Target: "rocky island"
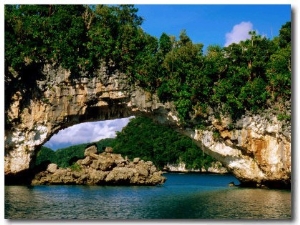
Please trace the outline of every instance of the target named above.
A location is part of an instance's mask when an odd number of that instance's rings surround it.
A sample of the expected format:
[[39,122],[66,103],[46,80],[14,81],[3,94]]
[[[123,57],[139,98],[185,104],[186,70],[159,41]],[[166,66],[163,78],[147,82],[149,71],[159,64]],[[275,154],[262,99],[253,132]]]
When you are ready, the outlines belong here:
[[97,154],[97,149],[94,145],[85,149],[84,158],[79,160],[69,168],[60,168],[55,164],[49,164],[47,170],[38,173],[32,181],[31,185],[38,185],[65,184],[74,185],[72,184],[87,185],[146,185],[153,186],[163,184],[167,179],[162,175],[162,171],[157,170],[156,166],[150,161],[144,162],[146,161],[135,158],[131,162],[127,157],[123,158],[120,154],[114,154],[112,147],[106,147],[104,152]]

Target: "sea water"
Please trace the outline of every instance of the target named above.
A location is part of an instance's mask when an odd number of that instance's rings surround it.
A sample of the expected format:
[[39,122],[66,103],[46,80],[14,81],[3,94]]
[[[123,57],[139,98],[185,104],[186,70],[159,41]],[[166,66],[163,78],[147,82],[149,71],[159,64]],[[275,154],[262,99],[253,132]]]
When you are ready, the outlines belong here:
[[292,219],[292,198],[291,191],[287,190],[275,190],[248,188],[229,187],[227,183],[232,182],[239,183],[233,175],[227,175],[195,174],[197,173],[179,174],[168,173],[163,175],[168,179],[163,185],[157,186],[88,186],[76,185],[66,186],[62,185],[40,186],[5,186],[5,219],[82,219],[86,220],[91,219],[164,219],[226,219]]

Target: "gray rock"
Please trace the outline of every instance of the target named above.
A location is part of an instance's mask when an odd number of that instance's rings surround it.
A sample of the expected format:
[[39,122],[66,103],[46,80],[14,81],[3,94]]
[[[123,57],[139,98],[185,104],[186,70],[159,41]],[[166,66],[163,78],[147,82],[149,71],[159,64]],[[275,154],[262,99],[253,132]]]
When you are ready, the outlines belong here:
[[131,168],[121,167],[116,167],[110,172],[109,173],[106,178],[105,181],[109,183],[116,183],[129,184],[130,182],[131,177],[133,176],[136,171],[135,170]]
[[90,156],[91,152],[93,154],[95,154],[97,153],[97,149],[96,146],[92,145],[94,146],[91,146],[85,149],[84,156]]
[[133,161],[133,163],[137,164],[140,160],[140,158],[136,157],[138,158],[134,158]]
[[139,163],[136,168],[138,174],[144,177],[148,177],[149,174],[148,169],[146,164],[141,164]]
[[52,163],[48,165],[47,170],[47,171],[51,173],[55,173],[58,167],[56,164]]
[[100,156],[97,163],[98,163],[98,166],[99,170],[106,171],[110,170],[114,167],[115,167],[116,164],[114,160],[110,157],[106,157]]
[[106,153],[112,153],[113,152],[113,148],[111,147],[106,147],[105,150]]
[[87,156],[86,158],[81,161],[82,166],[83,165],[87,165],[91,164],[92,160],[91,160],[90,156]]

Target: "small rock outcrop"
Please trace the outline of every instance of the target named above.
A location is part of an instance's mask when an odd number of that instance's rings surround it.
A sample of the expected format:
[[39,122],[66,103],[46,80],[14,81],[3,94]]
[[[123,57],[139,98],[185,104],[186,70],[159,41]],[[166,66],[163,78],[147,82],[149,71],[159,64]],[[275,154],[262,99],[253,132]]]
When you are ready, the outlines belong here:
[[177,172],[184,173],[189,172],[208,173],[225,174],[230,172],[218,161],[211,163],[210,167],[206,168],[204,166],[200,169],[190,169],[186,168],[186,164],[183,162],[181,162],[177,164],[167,164],[164,168],[165,171],[170,172]]
[[47,170],[37,173],[32,181],[32,185],[55,184],[69,184],[92,185],[148,185],[150,186],[162,184],[167,180],[161,173],[150,160],[146,162],[137,158],[132,161],[125,159],[119,154],[113,154],[113,148],[107,147],[103,153],[97,154],[97,150],[96,146],[91,146],[86,149],[84,154],[85,158],[79,160],[69,168],[60,168],[55,164],[49,164]]

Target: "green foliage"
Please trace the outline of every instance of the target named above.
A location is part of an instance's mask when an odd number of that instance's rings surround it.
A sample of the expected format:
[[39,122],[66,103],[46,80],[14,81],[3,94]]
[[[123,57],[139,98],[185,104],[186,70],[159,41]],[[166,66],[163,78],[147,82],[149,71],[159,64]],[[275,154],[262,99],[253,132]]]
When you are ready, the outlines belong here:
[[266,74],[268,80],[268,84],[267,89],[270,94],[272,100],[275,101],[279,101],[281,100],[282,102],[291,97],[291,61],[291,42],[290,44],[283,48],[279,48],[271,57],[269,63],[268,61],[268,66]]
[[[197,44],[193,44],[187,35],[185,31],[181,32],[178,40],[170,38],[172,47],[165,56],[162,64],[165,72],[160,79],[162,81],[157,90],[158,95],[162,101],[174,101],[178,114],[183,124],[191,119],[193,110],[204,104],[220,110],[215,113],[229,114],[233,119],[237,119],[247,110],[254,112],[271,106],[278,102],[284,103],[285,101],[290,100],[291,94],[291,25],[289,21],[280,29],[280,36],[271,40],[256,34],[255,30],[250,32],[251,38],[247,40],[232,44],[228,47],[212,46],[208,46],[206,54],[202,54],[202,46]],[[167,40],[164,33],[163,38]]]
[[[28,99],[40,98],[41,94],[38,90],[36,81],[43,79],[42,68],[47,63],[58,65],[70,70],[72,78],[84,73],[93,76],[94,72],[104,62],[110,72],[117,69],[127,74],[129,82],[136,84],[149,91],[157,93],[161,101],[173,101],[179,114],[181,120],[184,124],[193,117],[193,109],[204,105],[219,109],[221,113],[227,113],[235,119],[239,118],[246,110],[255,111],[274,105],[278,102],[283,103],[291,98],[291,22],[284,23],[279,32],[279,36],[271,40],[258,34],[254,31],[249,31],[250,39],[238,43],[234,43],[227,47],[213,46],[208,46],[205,55],[202,50],[204,45],[197,43],[193,43],[184,29],[179,35],[178,41],[174,36],[169,36],[165,33],[158,39],[144,32],[141,27],[143,20],[138,14],[138,10],[132,5],[98,5],[92,8],[84,5],[5,5],[5,102],[10,102],[13,94],[22,89],[26,97],[21,100],[20,105],[28,104]],[[12,120],[6,118],[7,124],[13,124]]]
[[278,113],[277,118],[279,121],[283,121],[287,120],[287,121],[291,120],[291,116],[289,115],[283,114],[279,114]]
[[213,137],[214,141],[218,141],[222,140],[221,136],[219,132],[220,131],[214,131],[213,133]]
[[71,165],[70,168],[72,171],[77,171],[77,172],[81,171],[81,168],[79,164],[77,163],[75,163]]
[[80,144],[82,145],[77,145],[61,149],[59,149],[56,151],[55,152],[56,156],[56,160],[54,163],[61,167],[65,168],[70,166],[73,162],[78,160],[79,159],[84,158],[84,151],[86,144]]
[[109,65],[113,64],[114,69],[119,69],[125,72],[131,68],[136,55],[144,49],[147,44],[140,35],[144,33],[139,26],[142,24],[142,18],[136,15],[137,9],[130,5],[111,6],[101,5],[96,6],[94,11],[87,6],[81,5],[7,5],[5,8],[5,50],[6,68],[10,67],[17,71],[21,71],[26,64],[37,63],[58,63],[65,68],[71,70],[75,74],[79,71],[91,71],[98,68],[102,60]]
[[[39,98],[42,94],[37,84],[37,80],[43,80],[43,76],[42,72],[44,64],[51,64],[57,66],[61,66],[71,72],[71,78],[76,78],[82,74],[93,76],[95,71],[105,62],[109,71],[112,72],[117,69],[128,74],[128,79],[133,82],[140,78],[137,71],[141,68],[141,74],[146,73],[145,86],[152,86],[154,78],[148,79],[157,72],[150,69],[157,68],[155,58],[151,57],[153,49],[154,38],[149,35],[144,33],[140,26],[142,23],[142,18],[137,15],[137,9],[130,5],[121,5],[115,6],[99,5],[92,9],[88,6],[82,5],[5,5],[5,102],[10,102],[13,95],[18,91],[22,91],[26,98],[22,98],[20,105],[24,107],[29,103],[28,99]],[[13,122],[8,118],[8,123]],[[6,109],[10,105],[6,104]]]
[[[189,113],[192,109],[193,104],[207,97],[210,81],[202,72],[201,68],[203,65],[203,59],[202,52],[203,44],[193,44],[187,35],[185,31],[182,31],[179,40],[169,38],[168,40],[164,34],[160,39],[160,43],[167,43],[159,46],[163,46],[162,52],[165,52],[166,54],[162,63],[164,74],[160,79],[162,83],[158,89],[158,94],[161,100],[164,101],[173,100],[181,120],[184,121],[189,118]],[[165,49],[165,45],[169,47]],[[171,50],[168,49],[172,46]],[[163,50],[167,49],[167,51]]]
[[288,22],[282,26],[280,30],[279,39],[279,44],[280,48],[285,48],[291,45],[292,31],[292,26],[291,22]]
[[238,96],[243,105],[255,112],[259,109],[263,107],[265,103],[268,96],[268,94],[266,91],[266,82],[261,78],[254,78],[254,80],[253,81],[249,81],[241,88],[239,96]]
[[127,126],[120,132],[117,133],[114,145],[114,152],[119,153],[132,159],[139,156],[142,159],[152,161],[157,167],[162,168],[169,163],[178,163],[182,161],[186,163],[187,168],[199,169],[203,166],[210,166],[211,162],[215,161],[214,159],[206,154],[196,146],[190,138],[181,135],[172,129],[155,123],[151,119],[144,117],[136,117],[138,118],[131,119]]
[[142,52],[145,45],[143,38],[143,32],[140,26],[142,23],[142,18],[137,15],[137,9],[132,5],[109,6],[103,5],[97,5],[95,11],[95,19],[93,25],[88,33],[90,38],[87,43],[88,49],[94,62],[100,61],[98,60],[102,58],[111,69],[119,69],[124,72],[131,73],[135,65],[134,61],[136,56],[139,52]]
[[78,59],[85,54],[82,44],[86,39],[86,29],[82,15],[86,8],[81,5],[10,5],[5,7],[5,25],[6,29],[5,34],[5,59],[6,67],[10,67],[17,71],[21,71],[25,67],[30,64],[37,64],[49,62],[59,62],[64,68],[73,69],[78,65]]
[[38,166],[48,162],[55,162],[56,160],[56,156],[54,151],[49,148],[42,146],[40,150],[37,153],[35,164],[35,166]]
[[159,41],[159,50],[162,54],[164,56],[169,52],[170,52],[172,48],[172,44],[171,39],[166,33],[163,33],[160,38]]

